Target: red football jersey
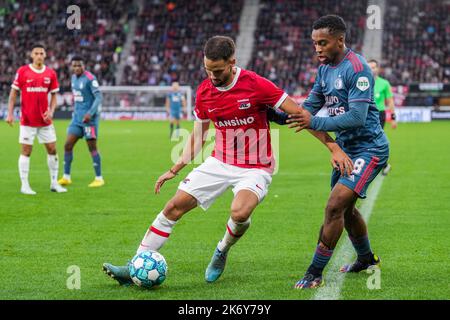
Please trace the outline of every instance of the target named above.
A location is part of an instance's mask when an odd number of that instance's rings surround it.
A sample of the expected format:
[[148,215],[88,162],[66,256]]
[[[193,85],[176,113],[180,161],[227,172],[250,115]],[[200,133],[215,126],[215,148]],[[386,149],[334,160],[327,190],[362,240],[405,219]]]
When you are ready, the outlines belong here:
[[252,72],[237,67],[233,82],[227,87],[215,87],[208,78],[198,86],[194,113],[197,121],[213,121],[216,130],[215,147],[212,156],[225,163],[245,168],[260,168],[272,174],[275,164],[271,146],[270,128],[267,119],[267,108],[271,107],[276,109],[283,103],[287,96],[285,92],[276,86],[270,81]]
[[35,127],[49,126],[52,122],[44,122],[44,114],[49,108],[48,94],[59,91],[59,85],[55,71],[45,66],[40,70],[33,68],[31,64],[20,67],[17,72],[12,87],[13,88],[21,91],[21,125]]

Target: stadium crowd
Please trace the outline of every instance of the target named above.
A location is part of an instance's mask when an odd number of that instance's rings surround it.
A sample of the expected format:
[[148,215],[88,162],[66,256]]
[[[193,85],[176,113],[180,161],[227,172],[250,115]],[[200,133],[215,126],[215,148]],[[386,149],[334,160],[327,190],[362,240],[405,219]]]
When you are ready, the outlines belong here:
[[396,0],[389,0],[387,4],[384,20],[383,49],[384,76],[393,84],[409,84],[413,82],[438,82],[449,83],[450,77],[450,1],[434,1],[418,0],[414,1]]
[[[354,1],[350,0],[332,1],[308,0],[309,1],[287,0],[280,1],[263,0],[258,19],[257,28],[255,35],[255,44],[252,61],[248,68],[268,78],[281,87],[288,93],[299,95],[304,94],[312,85],[314,81],[318,63],[313,60],[314,52],[311,37],[311,27],[313,22],[326,12],[332,14],[340,14],[346,22],[348,27],[347,44],[354,50],[360,53],[363,41],[365,22],[365,13],[368,1]],[[347,10],[350,6],[353,10]]]
[[30,62],[28,55],[31,46],[35,43],[41,43],[47,48],[47,56],[46,65],[56,70],[62,91],[70,91],[70,71],[68,66],[72,57],[76,54],[84,57],[88,69],[95,73],[101,84],[115,85],[115,72],[120,59],[120,54],[125,41],[128,28],[128,22],[137,11],[127,0],[96,1],[82,0],[75,2],[80,7],[81,17],[81,30],[69,30],[66,24],[67,16],[66,8],[74,3],[70,0],[53,1],[47,0],[29,0],[25,1],[7,0],[0,10],[0,45],[2,49],[0,53],[0,85],[2,100],[7,96],[16,70],[22,65]]
[[195,87],[204,79],[203,62],[203,54],[202,50],[205,42],[209,37],[218,34],[226,35],[235,39],[240,30],[238,26],[243,0],[228,1],[224,0],[216,1],[210,6],[205,5],[203,0],[168,2],[154,0],[145,2],[145,6],[139,15],[137,21],[137,27],[131,52],[127,59],[124,74],[123,83],[131,85],[167,85],[176,80],[183,84],[187,84]]
[[[67,15],[66,8],[74,2],[70,0],[53,1],[49,0],[5,0],[0,10],[0,100],[6,102],[11,82],[18,67],[29,62],[27,54],[32,43],[41,42],[47,47],[48,58],[46,64],[57,71],[62,91],[70,91],[70,78],[69,61],[75,53],[85,57],[87,68],[97,76],[101,85],[168,85],[175,80],[195,88],[204,78],[202,47],[207,38],[216,34],[228,35],[235,39],[239,33],[239,22],[244,0],[216,1],[206,6],[203,0],[182,1],[168,0],[156,0],[142,1],[143,7],[139,9],[135,2],[123,0],[100,1],[84,0],[76,1],[81,10],[81,30],[69,30],[66,25]],[[348,25],[347,44],[357,52],[361,52],[364,37],[367,1],[279,0],[260,0],[261,9],[258,17],[253,55],[247,68],[267,77],[291,95],[305,95],[313,84],[318,64],[314,59],[313,47],[310,37],[312,23],[325,12],[340,14]],[[415,82],[450,82],[450,5],[448,1],[404,0],[389,0],[387,4],[384,20],[382,74],[394,85]],[[132,37],[131,53],[124,58],[121,54],[127,37]],[[125,59],[121,83],[116,83],[117,70],[121,59]],[[134,34],[130,33],[130,20],[136,18],[136,29]]]

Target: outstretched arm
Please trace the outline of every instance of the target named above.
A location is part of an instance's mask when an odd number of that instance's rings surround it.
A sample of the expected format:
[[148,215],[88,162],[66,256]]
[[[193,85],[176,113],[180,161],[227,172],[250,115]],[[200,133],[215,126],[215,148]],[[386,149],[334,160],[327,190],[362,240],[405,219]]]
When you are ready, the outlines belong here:
[[290,116],[288,123],[291,123],[290,128],[297,128],[296,133],[304,129],[311,129],[319,131],[338,131],[361,127],[365,125],[369,106],[368,102],[354,102],[349,104],[349,111],[342,115],[331,117],[323,117],[313,116],[306,110],[298,114]]
[[194,121],[194,128],[184,148],[181,156],[178,160],[167,172],[160,176],[156,182],[154,190],[157,195],[159,193],[162,186],[166,181],[171,179],[175,177],[183,168],[193,160],[202,149],[205,142],[206,137],[209,127],[210,121]]
[[290,116],[286,113],[282,111],[274,110],[273,108],[269,108],[267,111],[267,120],[271,122],[274,122],[280,125],[284,125],[287,124],[288,116]]
[[[339,146],[331,136],[326,132],[322,132],[311,130],[307,130],[326,146],[331,153],[332,157],[331,159],[331,163],[333,167],[340,170],[342,177],[346,172],[349,176],[353,170],[353,164],[351,160]],[[289,113],[289,118],[293,118],[300,117],[306,113],[310,113],[303,108],[298,106],[289,96],[279,108]],[[287,124],[293,121],[291,120],[286,120]]]

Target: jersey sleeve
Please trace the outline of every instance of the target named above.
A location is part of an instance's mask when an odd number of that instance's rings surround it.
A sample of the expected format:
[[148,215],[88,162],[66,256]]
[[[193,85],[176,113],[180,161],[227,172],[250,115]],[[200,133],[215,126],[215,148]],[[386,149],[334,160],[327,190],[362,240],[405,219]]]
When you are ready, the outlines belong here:
[[274,109],[278,109],[284,101],[288,96],[283,90],[278,87],[271,81],[263,77],[256,75],[256,88],[259,97],[259,101],[262,105],[266,105]]
[[198,121],[202,122],[206,122],[210,121],[210,120],[202,103],[201,97],[203,93],[201,86],[197,89],[194,111],[194,116],[197,122]]
[[59,84],[57,78],[56,72],[54,71],[53,70],[51,77],[50,87],[49,89],[50,93],[55,93],[59,91]]
[[373,76],[367,65],[364,65],[363,71],[357,72],[351,72],[347,73],[348,89],[348,103],[350,104],[354,102],[365,102],[370,103],[373,92],[374,85],[374,81]]
[[98,113],[100,109],[100,106],[103,100],[103,97],[101,92],[99,89],[99,84],[96,78],[94,78],[94,79],[88,82],[90,91],[95,98],[93,103],[88,111],[92,116]]
[[303,107],[307,110],[313,115],[315,115],[318,113],[325,103],[325,98],[323,94],[322,87],[321,85],[322,79],[320,71],[321,71],[319,67],[313,87],[304,103],[303,102]]
[[319,131],[339,131],[357,128],[365,125],[366,120],[374,86],[374,80],[372,74],[367,65],[364,68],[361,72],[349,72],[346,77],[348,90],[348,112],[334,117],[323,117],[323,118],[315,116],[311,118],[311,129]]
[[89,83],[89,87],[92,94],[95,95],[100,92],[99,88],[99,84],[97,79],[95,77],[94,79],[88,82]]
[[22,83],[23,85],[22,77],[22,73],[20,68],[16,73],[12,84],[11,87],[19,91],[20,90],[22,89]]

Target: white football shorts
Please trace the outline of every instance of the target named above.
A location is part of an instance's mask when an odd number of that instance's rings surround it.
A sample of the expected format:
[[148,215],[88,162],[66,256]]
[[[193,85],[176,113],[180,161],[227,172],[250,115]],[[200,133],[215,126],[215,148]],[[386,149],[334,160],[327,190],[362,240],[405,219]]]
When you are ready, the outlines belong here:
[[33,127],[20,125],[20,129],[19,142],[21,144],[33,145],[36,135],[38,138],[39,143],[44,144],[56,142],[56,134],[55,129],[53,124],[47,126],[41,127]]
[[272,180],[272,176],[267,172],[261,169],[253,168],[243,168],[227,164],[211,156],[210,156],[199,166],[192,170],[182,182],[180,182],[178,189],[186,192],[196,198],[199,206],[205,211],[211,206],[215,199],[225,192],[229,187],[233,187],[232,190],[235,196],[240,190],[249,190],[255,193],[261,203],[268,192],[268,188]]

